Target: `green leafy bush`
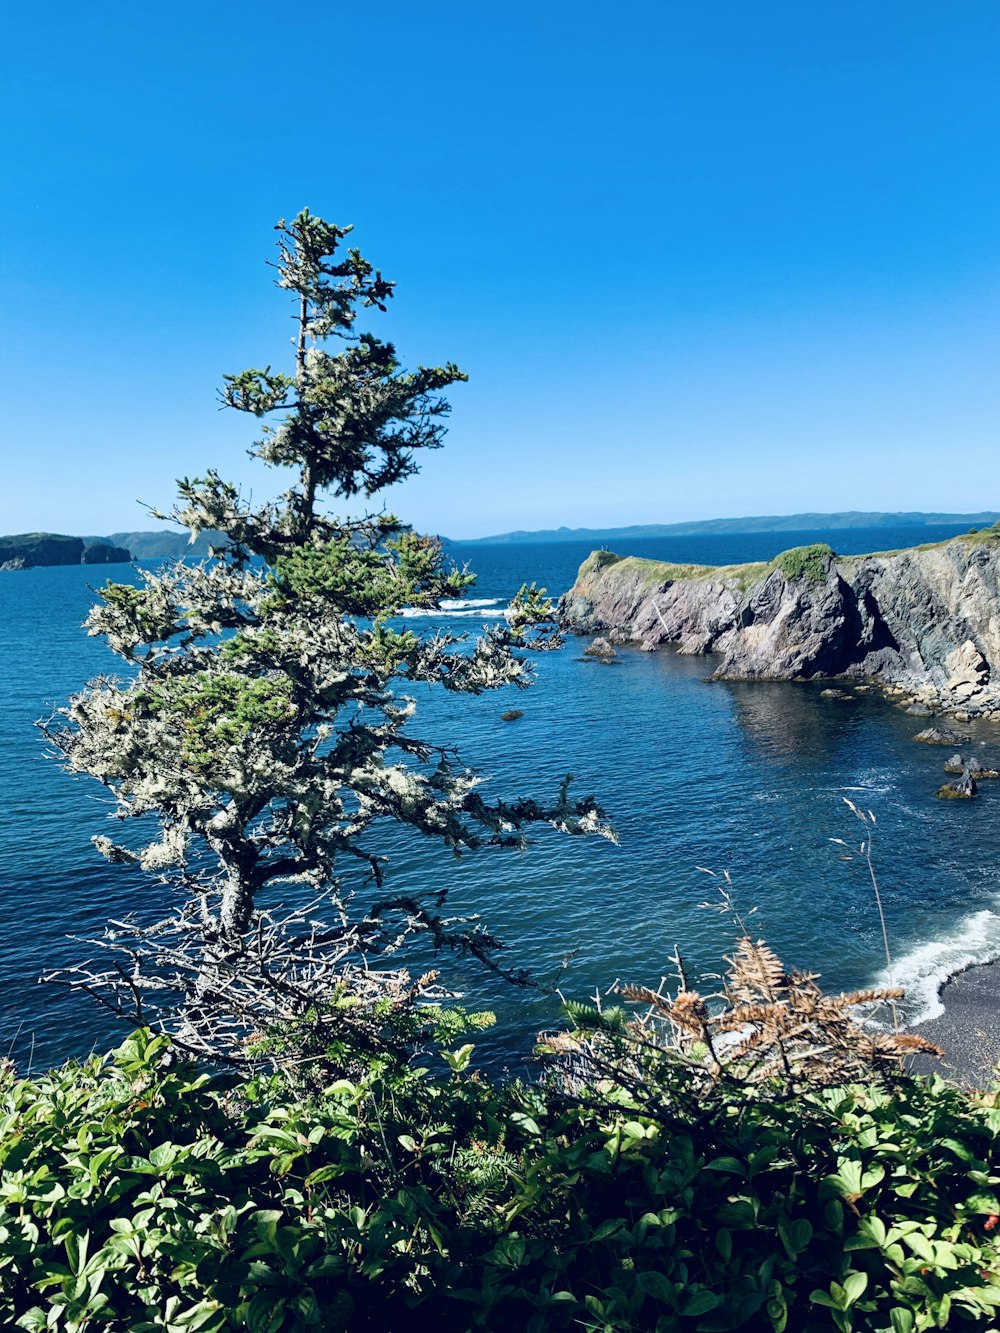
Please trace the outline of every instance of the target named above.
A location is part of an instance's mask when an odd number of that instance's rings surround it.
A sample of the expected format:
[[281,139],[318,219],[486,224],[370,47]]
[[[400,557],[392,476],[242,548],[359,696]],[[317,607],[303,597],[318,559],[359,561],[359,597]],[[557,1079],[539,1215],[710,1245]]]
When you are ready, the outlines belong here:
[[[215,1082],[179,1058],[166,1039],[139,1031],[109,1057],[20,1081],[8,1070],[0,1083],[0,1327],[17,1329],[303,1333],[311,1329],[482,1328],[628,1330],[908,1330],[994,1327],[1000,1298],[994,1225],[1000,1210],[1000,1109],[939,1080],[899,1079],[894,1086],[830,1088],[788,1098],[722,1082],[685,1130],[666,1126],[612,1081],[577,1096],[515,1084],[496,1085],[470,1070],[471,1045],[448,1051],[440,1075],[380,1056],[359,1078],[333,1079],[312,1095],[292,1094],[277,1081],[238,1087]],[[660,1064],[658,1098],[669,1109],[677,1064]]]

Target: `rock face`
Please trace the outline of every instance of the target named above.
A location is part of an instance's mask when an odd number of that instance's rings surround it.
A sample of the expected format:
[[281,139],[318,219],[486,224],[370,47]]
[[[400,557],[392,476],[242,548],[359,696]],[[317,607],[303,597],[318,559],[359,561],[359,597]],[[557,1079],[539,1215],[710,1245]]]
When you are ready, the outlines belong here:
[[82,556],[82,564],[90,564],[128,563],[132,558],[128,549],[107,543],[98,542],[85,546]]
[[[23,569],[39,565],[60,565],[81,564],[85,547],[82,538],[48,533],[33,533],[0,537],[0,564],[10,567]],[[12,566],[13,560],[21,563]]]
[[18,570],[41,566],[120,563],[130,561],[132,557],[126,548],[109,543],[97,542],[86,544],[83,538],[49,533],[33,533],[0,537],[0,570]]
[[559,603],[565,626],[579,631],[617,633],[642,644],[673,643],[681,653],[719,655],[714,678],[773,680],[841,676],[869,678],[903,692],[936,711],[961,710],[970,717],[1000,711],[1000,531],[991,529],[930,546],[872,555],[838,558],[827,547],[805,547],[784,553],[769,563],[726,567],[680,566],[595,551],[582,565],[574,585]]

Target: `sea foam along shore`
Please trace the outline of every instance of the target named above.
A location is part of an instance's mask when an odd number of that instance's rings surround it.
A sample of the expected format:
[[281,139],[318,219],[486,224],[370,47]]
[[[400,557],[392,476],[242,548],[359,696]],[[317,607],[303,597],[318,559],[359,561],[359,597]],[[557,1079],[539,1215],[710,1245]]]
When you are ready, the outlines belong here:
[[940,1014],[915,1026],[918,1032],[945,1050],[944,1060],[932,1063],[945,1075],[972,1086],[985,1087],[995,1081],[1000,1052],[1000,960],[987,963],[972,963],[950,976],[941,986],[939,996]]
[[[945,1012],[947,1005],[947,992],[954,979],[973,967],[991,965],[1000,960],[1000,913],[983,907],[963,918],[945,938],[930,940],[896,956],[893,966],[893,980],[906,990],[906,1011],[909,1022],[920,1025],[939,1019]],[[884,972],[879,982],[887,981]]]
[[[1000,914],[985,907],[965,917],[946,938],[931,940],[897,956],[893,965],[893,981],[906,991],[901,1017],[905,1026],[939,1045],[946,1053],[942,1062],[919,1056],[914,1067],[923,1072],[936,1071],[970,1086],[984,1087],[992,1082],[1000,1056]],[[889,981],[884,970],[877,979],[880,985]]]

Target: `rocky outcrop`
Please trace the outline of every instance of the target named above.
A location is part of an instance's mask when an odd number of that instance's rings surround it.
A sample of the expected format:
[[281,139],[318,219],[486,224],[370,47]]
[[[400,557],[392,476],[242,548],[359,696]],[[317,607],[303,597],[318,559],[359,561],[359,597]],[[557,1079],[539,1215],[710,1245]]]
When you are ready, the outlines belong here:
[[581,632],[614,634],[644,645],[670,643],[681,653],[717,655],[714,678],[779,679],[844,676],[873,679],[936,711],[959,711],[968,717],[1000,712],[1000,531],[991,529],[933,545],[872,555],[838,558],[828,547],[816,546],[787,551],[770,563],[723,567],[671,565],[596,551],[583,563],[573,586],[559,603],[564,624]]
[[81,563],[85,547],[82,538],[48,533],[32,533],[0,537],[0,564],[8,567],[24,569],[39,565],[68,565]]
[[916,741],[928,744],[953,745],[968,742],[971,738],[968,733],[961,733],[948,728],[932,727],[918,733],[914,738]]
[[20,570],[40,566],[117,563],[130,561],[133,557],[126,548],[110,543],[97,541],[87,544],[83,538],[49,533],[33,533],[0,537],[0,570]]
[[132,558],[130,552],[126,548],[107,543],[98,542],[85,546],[81,563],[88,564],[128,563]]
[[941,799],[973,799],[977,793],[977,785],[969,770],[965,769],[956,781],[942,785],[936,795]]

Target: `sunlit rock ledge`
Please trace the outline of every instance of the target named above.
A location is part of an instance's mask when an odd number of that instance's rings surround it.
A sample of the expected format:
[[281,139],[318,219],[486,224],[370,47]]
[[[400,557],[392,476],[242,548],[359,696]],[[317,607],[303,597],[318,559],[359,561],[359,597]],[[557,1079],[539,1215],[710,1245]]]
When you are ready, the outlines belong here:
[[716,567],[672,564],[596,551],[582,564],[573,587],[559,600],[563,625],[580,633],[600,632],[619,642],[636,642],[648,648],[670,643],[683,653],[719,656],[712,678],[778,680],[830,677],[867,678],[933,709],[973,717],[1000,714],[1000,529],[993,528],[939,543],[868,555],[839,557],[826,546],[801,547],[783,553],[770,562]]

